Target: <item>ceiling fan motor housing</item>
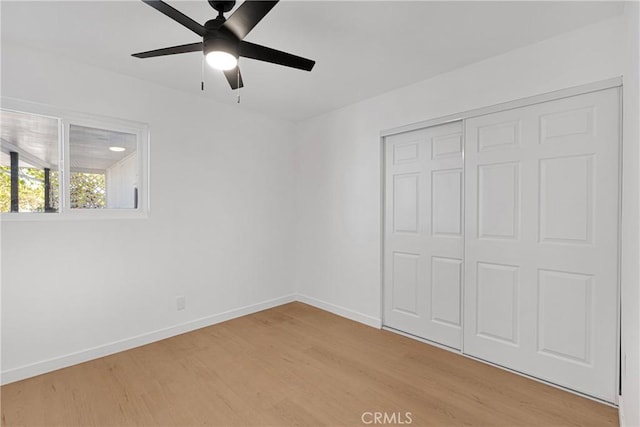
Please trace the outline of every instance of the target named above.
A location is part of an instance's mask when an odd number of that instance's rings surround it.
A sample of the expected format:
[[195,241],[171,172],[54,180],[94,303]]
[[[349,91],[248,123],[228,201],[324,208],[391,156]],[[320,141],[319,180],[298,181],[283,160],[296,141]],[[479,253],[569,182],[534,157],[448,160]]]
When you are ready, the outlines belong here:
[[232,10],[235,5],[236,1],[224,1],[208,0],[209,4],[217,11],[221,13],[225,13],[231,10]]
[[234,35],[221,31],[210,32],[205,35],[203,39],[203,52],[205,55],[213,51],[224,51],[238,58],[239,54],[239,44],[240,40]]

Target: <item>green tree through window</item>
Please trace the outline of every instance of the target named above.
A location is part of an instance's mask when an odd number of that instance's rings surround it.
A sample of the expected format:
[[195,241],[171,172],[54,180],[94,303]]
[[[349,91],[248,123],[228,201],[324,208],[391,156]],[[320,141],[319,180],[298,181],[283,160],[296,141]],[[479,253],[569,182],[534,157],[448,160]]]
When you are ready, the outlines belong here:
[[[45,212],[44,199],[44,170],[35,168],[19,167],[19,212]],[[9,166],[0,166],[0,212],[9,212],[11,204],[11,174]],[[58,172],[53,170],[50,174],[50,204],[52,209],[57,210],[58,204]]]
[[[105,190],[105,174],[93,173],[73,172],[70,177],[71,203],[71,208],[83,208],[100,209],[106,207]],[[40,169],[21,167],[19,171],[19,212],[45,212],[44,199],[44,170]],[[9,212],[11,203],[11,179],[10,166],[0,166],[0,212]],[[58,205],[58,172],[53,170],[50,174],[50,185],[51,189],[50,204],[53,211],[57,211]]]

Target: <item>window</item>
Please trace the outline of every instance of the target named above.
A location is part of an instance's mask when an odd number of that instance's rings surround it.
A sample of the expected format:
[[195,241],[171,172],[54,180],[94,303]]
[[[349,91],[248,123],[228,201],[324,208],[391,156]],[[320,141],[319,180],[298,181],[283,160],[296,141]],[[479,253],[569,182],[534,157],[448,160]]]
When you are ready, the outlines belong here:
[[18,112],[1,110],[0,115],[0,133],[1,137],[0,164],[0,212],[58,212],[59,176],[59,147],[60,119]]
[[84,217],[89,218],[133,217],[145,214],[148,208],[148,182],[147,175],[148,129],[146,125],[134,122],[67,112],[50,107],[3,98],[0,113],[1,145],[0,154],[0,210],[3,214],[3,219],[16,218]]
[[69,134],[70,182],[70,209],[131,209],[137,207],[137,183],[138,179],[137,160],[137,139],[135,134],[82,126],[71,124]]

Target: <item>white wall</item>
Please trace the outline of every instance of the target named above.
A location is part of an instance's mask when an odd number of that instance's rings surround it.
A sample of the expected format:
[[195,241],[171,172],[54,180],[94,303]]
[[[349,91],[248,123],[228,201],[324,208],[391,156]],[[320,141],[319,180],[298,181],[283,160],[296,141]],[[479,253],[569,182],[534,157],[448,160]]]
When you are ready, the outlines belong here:
[[296,274],[295,278],[297,290],[301,294],[353,314],[355,318],[380,319],[381,217],[381,158],[379,136],[380,131],[416,122],[622,75],[624,24],[622,17],[612,19],[482,61],[433,78],[302,122],[296,126]]
[[631,1],[626,7],[624,15],[498,56],[300,123],[296,128],[296,286],[298,293],[317,304],[371,323],[380,320],[381,163],[379,132],[391,128],[534,95],[624,75],[624,193],[623,268],[622,272],[623,316],[622,344],[626,359],[626,370],[623,374],[623,418],[629,426],[640,426],[639,392],[640,364],[640,250],[638,166],[640,162],[638,119],[640,115],[638,74],[639,48],[638,24],[639,4]]
[[[148,219],[135,220],[2,222],[2,370],[6,381],[188,329],[228,317],[228,311],[260,303],[273,304],[291,299],[294,288],[291,266],[293,239],[293,151],[292,124],[210,101],[203,97],[188,95],[128,77],[17,46],[2,44],[2,95],[78,111],[149,123],[151,136],[151,210]],[[176,311],[177,295],[186,295],[186,311]]]
[[624,141],[623,164],[623,214],[622,247],[622,350],[623,356],[621,414],[626,426],[640,426],[640,246],[640,229],[639,225],[640,211],[640,195],[637,187],[625,184],[640,182],[639,166],[640,160],[640,85],[639,81],[640,43],[640,2],[628,2],[625,7],[626,32],[625,56],[626,60],[623,81],[624,86],[623,101],[623,135]]

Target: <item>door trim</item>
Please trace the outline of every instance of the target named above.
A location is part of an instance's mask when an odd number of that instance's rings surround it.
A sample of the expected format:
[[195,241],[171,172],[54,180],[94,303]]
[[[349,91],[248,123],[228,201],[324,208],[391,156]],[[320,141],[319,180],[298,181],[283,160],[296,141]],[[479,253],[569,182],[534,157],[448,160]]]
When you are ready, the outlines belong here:
[[489,106],[479,108],[410,124],[381,131],[380,136],[382,142],[384,137],[452,122],[513,109],[588,93],[616,87],[622,86],[622,76],[614,78],[572,87],[537,95],[509,101]]

